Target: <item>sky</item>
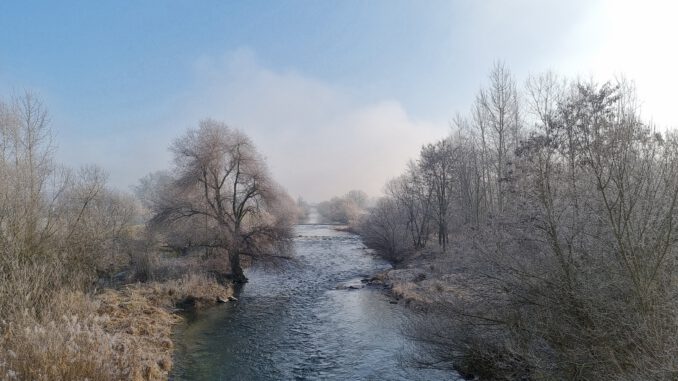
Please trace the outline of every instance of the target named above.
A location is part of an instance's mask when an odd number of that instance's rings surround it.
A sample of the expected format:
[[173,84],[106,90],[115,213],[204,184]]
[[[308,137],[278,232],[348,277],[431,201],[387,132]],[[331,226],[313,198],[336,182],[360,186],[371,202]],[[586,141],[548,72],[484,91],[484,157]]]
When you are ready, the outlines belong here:
[[356,188],[378,197],[385,182],[401,173],[409,160],[415,158],[422,144],[447,136],[453,116],[467,111],[495,61],[504,61],[521,84],[529,75],[551,70],[566,76],[605,81],[622,75],[635,82],[645,115],[660,128],[678,127],[674,90],[678,87],[677,6],[670,1],[625,1],[455,0],[231,1],[19,1],[0,1],[0,97],[28,89],[39,93],[49,110],[58,148],[57,159],[70,167],[96,163],[107,171],[112,185],[126,191],[148,172],[171,168],[169,144],[204,118],[218,119],[250,135],[266,159],[273,176],[293,196],[317,202]]

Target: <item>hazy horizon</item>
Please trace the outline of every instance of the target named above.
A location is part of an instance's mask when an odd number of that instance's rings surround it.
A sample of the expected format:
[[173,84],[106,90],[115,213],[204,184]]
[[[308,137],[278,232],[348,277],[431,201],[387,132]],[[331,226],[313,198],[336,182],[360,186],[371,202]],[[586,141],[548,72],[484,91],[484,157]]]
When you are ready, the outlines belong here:
[[593,77],[600,82],[622,74],[636,83],[644,112],[661,128],[678,125],[669,93],[678,83],[673,71],[678,58],[670,46],[678,28],[671,20],[677,6],[661,2],[576,1],[543,3],[539,1],[499,2],[430,1],[314,2],[204,2],[200,6],[184,2],[73,2],[46,4],[32,1],[0,5],[0,22],[8,32],[0,35],[0,96],[25,89],[37,91],[47,104],[56,138],[58,160],[72,166],[94,163],[109,171],[111,184],[126,191],[147,173],[168,168],[171,156],[167,148],[173,139],[205,118],[218,119],[249,134],[265,157],[275,179],[293,195],[317,202],[358,188],[376,197],[387,180],[401,173],[408,160],[415,157],[421,145],[447,135],[454,114],[467,112],[478,89],[487,82],[486,77],[496,59],[505,62],[521,84],[529,74],[551,70],[567,76]]

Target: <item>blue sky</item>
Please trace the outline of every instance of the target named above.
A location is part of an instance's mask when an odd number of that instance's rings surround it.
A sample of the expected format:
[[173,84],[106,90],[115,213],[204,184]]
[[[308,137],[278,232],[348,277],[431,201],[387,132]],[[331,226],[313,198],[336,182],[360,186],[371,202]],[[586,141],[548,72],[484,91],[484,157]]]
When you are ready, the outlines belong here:
[[594,1],[554,2],[532,0],[506,1],[201,1],[3,1],[0,6],[0,95],[28,88],[39,92],[50,109],[61,161],[74,166],[93,162],[107,169],[113,185],[126,189],[145,173],[168,167],[170,156],[166,149],[171,140],[206,116],[220,119],[250,134],[268,159],[273,174],[292,194],[318,200],[359,187],[378,195],[384,182],[399,173],[422,143],[447,134],[449,120],[458,112],[465,112],[495,59],[506,61],[521,82],[529,74],[551,69],[567,75],[595,76],[604,79],[623,73],[636,80],[646,107],[660,124],[673,124],[677,121],[665,94],[677,84],[672,72],[677,62],[671,47],[677,36],[672,20],[676,9],[666,3]]

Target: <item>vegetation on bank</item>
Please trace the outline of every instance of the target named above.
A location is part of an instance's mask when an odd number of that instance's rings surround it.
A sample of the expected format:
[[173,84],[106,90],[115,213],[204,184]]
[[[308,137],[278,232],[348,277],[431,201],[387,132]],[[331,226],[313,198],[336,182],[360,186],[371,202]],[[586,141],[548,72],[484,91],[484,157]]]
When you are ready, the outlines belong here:
[[296,217],[296,207],[284,191],[271,180],[263,162],[250,140],[240,132],[214,121],[203,121],[198,129],[190,130],[172,146],[176,166],[170,172],[151,175],[141,181],[134,196],[107,186],[105,172],[94,165],[73,170],[54,162],[55,149],[46,109],[38,97],[29,92],[0,103],[0,379],[79,380],[165,379],[171,366],[171,327],[179,319],[173,312],[177,307],[190,308],[229,299],[232,281],[244,282],[241,258],[260,258],[270,255],[281,255],[291,235],[291,227]]
[[353,190],[340,197],[334,197],[330,200],[319,203],[316,208],[322,223],[341,224],[351,226],[355,226],[360,220],[364,213],[369,203],[368,195],[364,192],[359,190]]
[[457,116],[451,136],[423,147],[419,158],[411,163],[404,174],[387,185],[387,196],[378,201],[361,223],[360,232],[366,244],[400,264],[400,268],[388,274],[396,292],[427,305],[429,316],[418,328],[418,336],[437,350],[436,366],[447,365],[486,379],[559,379],[590,380],[675,379],[678,372],[678,343],[677,252],[678,140],[675,131],[660,132],[640,117],[640,109],[631,83],[621,80],[600,84],[590,81],[568,81],[550,73],[529,78],[521,89],[505,65],[497,64],[490,74],[489,85],[480,91],[468,116]]
[[232,296],[232,288],[224,286],[205,276],[191,274],[182,278],[164,282],[137,283],[126,285],[118,289],[107,289],[95,294],[88,294],[78,291],[61,291],[52,299],[49,311],[42,311],[37,317],[34,311],[27,311],[2,325],[3,335],[0,341],[0,375],[2,379],[53,380],[166,380],[172,365],[172,327],[180,321],[181,317],[173,312],[178,305],[199,303],[203,306],[213,305]]
[[240,131],[231,129],[223,123],[212,120],[203,120],[197,129],[192,129],[175,141],[171,148],[174,158],[174,167],[168,172],[155,173],[143,179],[138,193],[152,215],[149,223],[153,230],[163,234],[172,247],[186,253],[195,251],[224,262],[224,269],[229,269],[233,282],[242,283],[247,282],[242,269],[241,258],[245,256],[251,259],[283,254],[292,234],[292,226],[297,220],[297,204],[271,177],[261,156],[250,139]]

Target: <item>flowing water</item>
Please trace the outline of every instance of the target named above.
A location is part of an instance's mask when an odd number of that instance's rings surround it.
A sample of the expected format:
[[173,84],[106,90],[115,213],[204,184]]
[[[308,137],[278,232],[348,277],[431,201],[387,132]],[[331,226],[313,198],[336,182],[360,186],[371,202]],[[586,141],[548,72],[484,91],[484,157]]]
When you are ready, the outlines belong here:
[[370,286],[357,289],[345,288],[349,285],[361,286],[361,278],[390,267],[388,263],[367,253],[357,235],[337,231],[329,225],[298,225],[296,231],[294,259],[278,268],[252,268],[247,273],[249,281],[236,296],[239,300],[195,314],[177,332],[173,380],[456,380],[454,373],[417,367],[413,359],[422,355],[423,349],[405,333],[410,311],[405,307],[392,303],[382,290]]

